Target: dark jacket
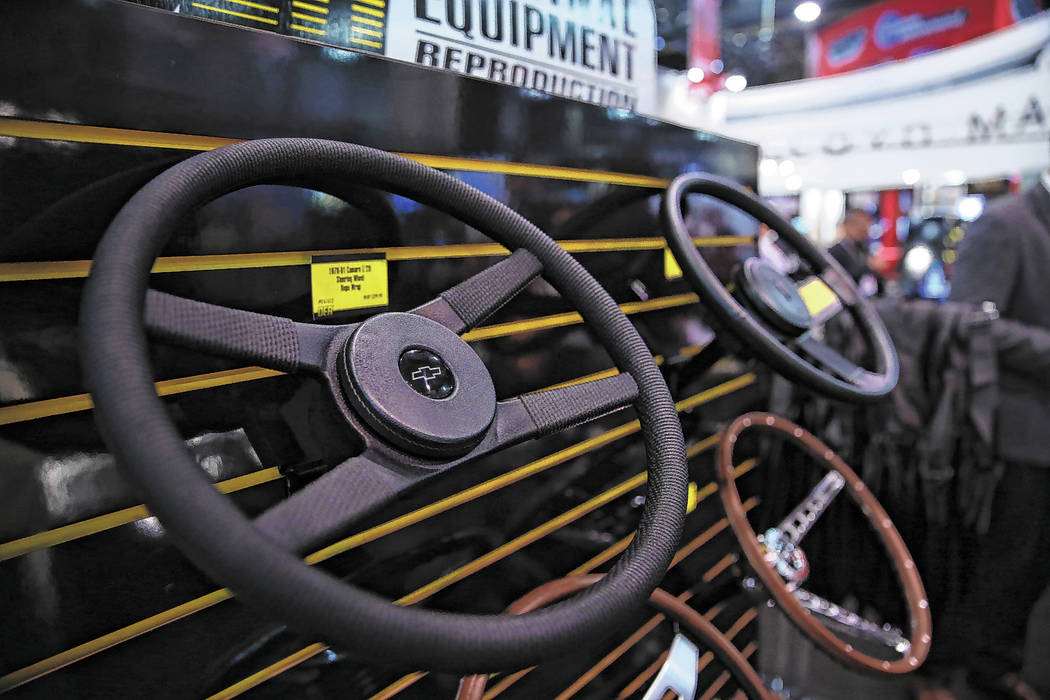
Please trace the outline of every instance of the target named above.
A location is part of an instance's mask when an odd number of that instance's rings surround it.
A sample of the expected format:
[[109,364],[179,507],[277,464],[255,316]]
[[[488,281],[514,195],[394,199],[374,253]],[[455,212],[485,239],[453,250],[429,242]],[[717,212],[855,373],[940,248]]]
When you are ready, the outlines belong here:
[[868,264],[869,253],[866,248],[847,238],[843,238],[831,247],[828,252],[857,282],[865,274],[874,274]]
[[959,247],[958,258],[952,271],[951,300],[979,304],[985,301],[993,301],[1006,323],[998,324],[1000,373],[1000,407],[997,422],[998,455],[1008,460],[1050,467],[1050,192],[1040,183],[1021,194],[993,202],[981,218],[971,225]]

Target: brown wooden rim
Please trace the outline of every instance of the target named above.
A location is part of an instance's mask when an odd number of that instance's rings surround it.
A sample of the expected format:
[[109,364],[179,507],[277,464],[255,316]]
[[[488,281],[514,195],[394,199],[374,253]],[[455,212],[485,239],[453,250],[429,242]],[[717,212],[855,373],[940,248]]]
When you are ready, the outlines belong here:
[[[724,664],[737,681],[747,696],[753,700],[776,700],[777,696],[766,689],[757,673],[741,653],[715,626],[696,610],[666,591],[658,588],[654,590],[649,600],[649,605],[680,624],[703,646],[710,650],[720,662]],[[530,591],[510,605],[505,611],[510,614],[523,614],[542,607],[590,586],[603,578],[603,574],[589,574],[562,578],[548,582]],[[484,674],[462,677],[455,700],[482,700],[487,684],[488,676]]]
[[[849,666],[882,674],[901,674],[913,671],[923,663],[930,650],[932,625],[927,596],[915,564],[903,540],[886,512],[855,472],[818,438],[794,423],[775,415],[762,412],[753,412],[737,417],[724,433],[717,450],[716,473],[720,496],[729,522],[750,565],[787,616],[799,629],[834,658]],[[859,652],[822,625],[795,597],[775,569],[766,561],[757,535],[749,523],[732,475],[732,463],[735,444],[740,434],[752,427],[779,432],[816,459],[818,464],[843,476],[849,496],[861,509],[886,549],[906,597],[910,626],[910,652],[899,660],[887,661]]]

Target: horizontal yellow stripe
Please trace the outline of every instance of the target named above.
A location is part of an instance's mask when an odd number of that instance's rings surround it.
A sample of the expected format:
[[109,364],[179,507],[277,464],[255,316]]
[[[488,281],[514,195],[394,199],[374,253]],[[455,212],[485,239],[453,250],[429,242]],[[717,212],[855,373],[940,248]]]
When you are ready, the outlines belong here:
[[353,32],[375,37],[382,38],[384,33],[371,29],[364,28],[362,27],[352,26],[351,28]]
[[367,5],[370,5],[381,8],[385,8],[387,3],[383,0],[358,0],[358,1]]
[[137,146],[205,151],[239,142],[243,139],[204,136],[60,123],[0,118],[0,135],[15,137],[128,146]]
[[351,8],[352,11],[383,18],[385,15],[384,11],[352,3]]
[[[0,135],[17,137],[132,146],[143,146],[192,150],[207,150],[242,141],[237,139],[59,123],[0,118]],[[396,154],[435,168],[479,172],[491,172],[512,175],[658,188],[665,188],[670,180],[649,176],[557,166],[552,166],[400,152]]]
[[414,684],[421,679],[427,676],[429,672],[414,672],[405,675],[371,697],[367,700],[385,700],[396,695]]
[[[484,326],[463,334],[462,339],[469,341],[476,341],[490,339],[515,334],[549,329],[581,323],[583,318],[575,311],[560,314]],[[695,303],[699,300],[695,294],[687,293],[643,301],[620,304],[620,309],[627,315],[677,307]]]
[[[147,517],[151,514],[145,506],[139,505],[113,512],[0,544],[0,562],[34,551],[46,548],[133,522]],[[231,493],[280,479],[281,475],[279,468],[268,468],[216,483],[216,488],[223,493]]]
[[276,7],[257,3],[247,0],[224,0],[225,2],[240,5],[273,13],[278,13],[280,8]]
[[352,22],[366,24],[372,26],[381,28],[384,26],[382,22],[374,19],[369,18],[356,15],[352,15],[351,18]]
[[709,583],[730,566],[737,561],[737,556],[731,553],[726,555],[713,566],[702,576],[701,580],[705,583]]
[[[250,253],[217,254],[159,257],[150,271],[155,274],[240,269],[261,269],[279,267],[309,265],[313,256],[351,254],[384,254],[389,261],[404,261],[509,255],[508,249],[499,243],[481,243],[420,246],[406,246]],[[82,278],[90,274],[91,260],[67,260],[0,263],[0,282]],[[576,254],[589,253],[659,250],[666,244],[662,238],[650,237],[633,238],[588,239],[576,240],[570,239],[558,241],[559,245],[568,252]],[[754,243],[754,238],[744,235],[694,239],[699,247],[727,247]]]
[[236,696],[297,665],[328,649],[328,646],[318,643],[314,643],[245,678],[234,685],[208,697],[207,700],[218,700]]
[[632,491],[646,483],[647,474],[643,472],[634,476],[537,527],[499,546],[482,556],[417,589],[394,602],[399,605],[412,605],[423,601],[451,585],[470,576],[518,551],[608,503]]
[[379,42],[352,36],[348,38],[350,42],[368,46],[375,48],[382,48],[382,44]]
[[307,3],[300,0],[293,0],[292,6],[297,8],[304,9],[322,14],[328,14],[329,10],[327,8]]
[[[239,368],[155,382],[158,395],[164,396],[206,389],[281,375],[281,371],[258,367]],[[90,410],[93,406],[90,395],[85,393],[0,407],[0,425],[10,424],[81,411]]]
[[318,35],[326,36],[326,31],[297,24],[293,24],[288,25],[293,29],[310,33]]
[[320,24],[327,24],[327,19],[316,17],[311,16],[296,12],[291,12],[292,17],[305,21],[312,22]]
[[191,6],[198,8],[219,13],[238,17],[272,25],[276,25],[279,23],[276,20],[230,10],[220,8],[204,4],[193,2]]
[[[534,165],[532,164],[474,160],[448,156],[428,155],[399,153],[399,154],[438,169],[470,170],[477,172],[488,172],[553,179],[560,179],[597,182],[663,189],[668,185],[670,180],[643,175],[624,174],[594,170],[587,170],[557,166]],[[472,167],[462,167],[468,164]]]

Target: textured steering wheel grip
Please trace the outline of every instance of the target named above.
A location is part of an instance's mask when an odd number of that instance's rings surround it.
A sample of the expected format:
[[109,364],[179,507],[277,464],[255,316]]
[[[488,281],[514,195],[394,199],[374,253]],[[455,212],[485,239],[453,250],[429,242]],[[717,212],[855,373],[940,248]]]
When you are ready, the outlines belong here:
[[[871,303],[859,293],[852,279],[831,256],[802,234],[773,208],[732,181],[705,173],[687,173],[674,178],[661,202],[661,218],[666,239],[682,269],[685,278],[715,319],[749,351],[787,378],[800,383],[828,397],[853,402],[870,402],[882,399],[895,387],[899,376],[899,360],[887,329]],[[731,295],[698,251],[689,234],[682,213],[682,205],[686,196],[692,193],[708,195],[736,207],[772,229],[798,253],[819,275],[823,273],[834,279],[834,292],[850,303],[846,305],[873,353],[878,380],[870,385],[857,385],[838,378],[816,367],[789,348]]]
[[[271,139],[238,143],[194,156],[165,171],[132,197],[114,219],[98,247],[82,300],[80,327],[83,365],[100,429],[120,465],[187,556],[213,578],[229,586],[240,598],[292,625],[372,660],[454,672],[476,672],[534,664],[614,631],[625,612],[639,608],[664,575],[679,540],[685,512],[688,479],[681,428],[671,396],[644,342],[605,290],[572,257],[530,222],[494,199],[448,175],[390,153],[351,144],[312,139]],[[399,607],[374,594],[349,585],[273,544],[224,496],[217,492],[197,465],[155,391],[142,319],[150,268],[183,215],[228,192],[256,184],[326,181],[354,182],[406,196],[450,214],[513,249],[526,248],[543,263],[544,276],[578,309],[619,367],[635,379],[640,390],[635,404],[647,450],[647,498],[635,538],[604,581],[568,601],[525,616],[463,614]]]

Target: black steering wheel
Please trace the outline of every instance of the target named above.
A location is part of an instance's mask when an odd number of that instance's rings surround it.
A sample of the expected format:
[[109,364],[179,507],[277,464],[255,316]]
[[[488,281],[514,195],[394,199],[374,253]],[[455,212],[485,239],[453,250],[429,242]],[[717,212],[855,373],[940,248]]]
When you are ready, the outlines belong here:
[[[344,143],[310,139],[273,139],[245,142],[194,156],[165,171],[133,196],[114,219],[98,247],[84,293],[80,323],[83,363],[102,432],[119,463],[190,560],[248,602],[300,630],[318,635],[368,659],[442,671],[473,672],[536,664],[615,630],[624,613],[642,606],[672,560],[685,514],[688,482],[682,434],[670,394],[647,348],[616,304],[584,268],[535,226],[504,205],[455,178],[387,152]],[[633,403],[642,424],[649,477],[644,511],[632,544],[603,582],[554,607],[521,616],[461,614],[400,607],[303,562],[300,555],[433,476],[520,441],[578,424]],[[329,183],[350,181],[406,196],[449,214],[493,237],[514,252],[507,258],[407,313],[382,313],[349,325],[315,325],[203,303],[147,290],[151,266],[182,217],[223,194],[256,184],[288,184],[330,191]],[[366,448],[252,520],[219,493],[196,463],[156,393],[149,362],[146,328],[162,340],[283,370],[311,374],[324,382],[348,429],[357,433]],[[615,377],[497,401],[489,373],[473,349],[458,336],[504,304],[541,272],[577,309],[622,371]]]
[[[774,209],[732,181],[704,173],[686,173],[676,178],[666,191],[661,214],[665,236],[687,280],[718,323],[738,341],[744,351],[752,353],[782,375],[828,397],[853,402],[875,401],[885,396],[895,387],[899,373],[898,358],[889,333],[871,303],[859,292],[851,276],[828,254],[799,232]],[[683,215],[684,199],[691,193],[708,195],[738,208],[768,227],[809,266],[815,276],[797,281],[758,256],[745,260],[734,276],[732,292],[721,282],[698,251],[686,227]],[[844,308],[852,315],[876,364],[874,372],[860,367],[817,338],[814,331]]]

